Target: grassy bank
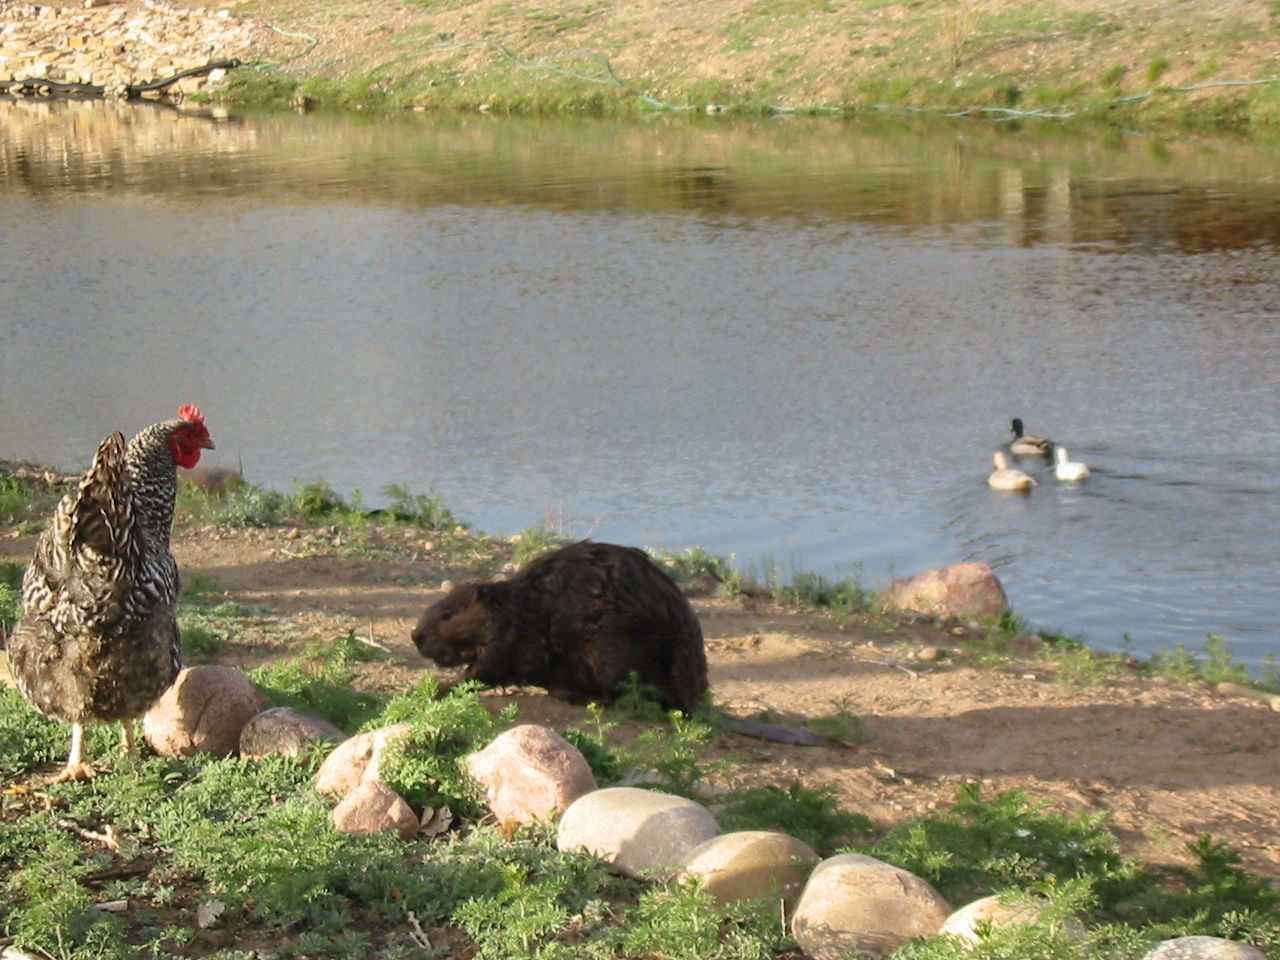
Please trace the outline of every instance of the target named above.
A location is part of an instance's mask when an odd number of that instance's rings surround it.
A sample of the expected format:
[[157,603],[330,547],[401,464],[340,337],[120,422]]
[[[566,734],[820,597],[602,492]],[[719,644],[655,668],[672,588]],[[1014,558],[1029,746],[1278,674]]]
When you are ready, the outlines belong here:
[[484,110],[494,112],[641,115],[656,111],[807,112],[846,116],[888,110],[996,118],[1038,117],[1251,132],[1273,130],[1280,122],[1280,87],[1274,53],[1280,34],[1280,4],[1239,0],[1214,5],[1156,2],[1120,8],[1093,0],[1017,3],[1007,0],[890,1],[766,0],[685,4],[664,0],[642,5],[567,0],[536,5],[490,0],[409,3],[370,11],[352,0],[303,5],[293,0],[244,0],[232,9],[272,26],[275,41],[266,61],[236,72],[226,95],[235,100],[368,109]]

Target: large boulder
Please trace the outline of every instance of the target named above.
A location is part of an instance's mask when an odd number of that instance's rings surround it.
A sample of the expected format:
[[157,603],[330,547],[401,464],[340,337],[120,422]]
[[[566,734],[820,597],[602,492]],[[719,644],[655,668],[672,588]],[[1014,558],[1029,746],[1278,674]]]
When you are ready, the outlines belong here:
[[612,787],[585,794],[568,807],[559,823],[557,845],[561,851],[584,849],[599,856],[620,872],[630,876],[654,872],[674,871],[682,865],[694,848],[718,833],[718,827],[711,813],[701,805],[685,798],[634,787]]
[[841,854],[823,861],[814,869],[801,894],[792,919],[792,934],[804,953],[814,960],[841,960],[852,951],[886,957],[912,938],[936,936],[952,909],[934,888],[920,877],[872,857],[858,854]]
[[151,747],[162,756],[176,757],[205,752],[226,756],[237,753],[242,730],[251,719],[269,705],[245,673],[233,668],[214,665],[200,665],[181,670],[174,682],[144,716],[144,735]]
[[923,572],[912,576],[895,578],[881,596],[885,608],[926,613],[940,616],[975,617],[993,616],[1007,611],[1009,607],[1005,591],[989,565],[982,562],[966,562]]
[[790,906],[795,902],[813,866],[819,859],[816,853],[802,841],[784,833],[768,831],[741,831],[713,837],[692,850],[684,863],[683,878],[700,878],[705,889],[723,903],[735,900],[774,898],[783,900]]
[[467,757],[466,763],[470,775],[484,788],[488,807],[500,822],[524,823],[535,819],[551,819],[568,808],[579,797],[596,789],[596,781],[587,762],[580,751],[557,733],[540,725],[524,724],[505,731],[482,750]]
[[412,730],[412,724],[405,722],[384,727],[351,737],[338,745],[328,756],[317,772],[314,782],[315,790],[326,793],[345,794],[365,781],[381,780],[380,771],[381,760],[388,746],[407,735]]

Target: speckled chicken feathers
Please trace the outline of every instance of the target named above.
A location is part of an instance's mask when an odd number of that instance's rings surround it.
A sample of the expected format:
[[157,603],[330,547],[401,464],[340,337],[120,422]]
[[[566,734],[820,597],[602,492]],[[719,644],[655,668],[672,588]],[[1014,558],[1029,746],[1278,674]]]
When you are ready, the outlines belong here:
[[[139,717],[171,683],[179,667],[179,631],[174,615],[177,586],[177,567],[168,549],[168,527],[173,503],[162,517],[163,531],[148,531],[147,517],[140,514],[138,464],[152,442],[149,430],[127,445],[118,431],[104,439],[76,491],[62,498],[37,545],[23,579],[23,616],[9,641],[11,667],[20,691],[41,713],[70,722],[103,722]],[[147,477],[153,488],[176,485],[172,466],[167,477]]]

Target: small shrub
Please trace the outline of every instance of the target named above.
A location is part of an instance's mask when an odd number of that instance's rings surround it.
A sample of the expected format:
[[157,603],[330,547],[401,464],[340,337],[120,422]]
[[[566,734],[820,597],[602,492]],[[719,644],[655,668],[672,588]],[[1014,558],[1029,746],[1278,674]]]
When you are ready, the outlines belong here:
[[1022,791],[1008,791],[984,802],[977,784],[967,784],[958,789],[956,805],[935,815],[898,824],[885,838],[862,850],[917,874],[931,882],[950,902],[962,903],[1004,888],[1035,886],[1049,876],[1064,880],[1087,874],[1101,876],[1122,871],[1124,862],[1118,854],[1116,840],[1104,827],[1106,816],[1081,813],[1071,816],[1046,811],[1044,804],[1032,804]]
[[1101,80],[1104,87],[1115,87],[1119,85],[1124,76],[1127,72],[1127,67],[1122,64],[1117,64],[1108,68],[1103,74]]
[[708,578],[724,586],[728,593],[735,595],[741,592],[741,575],[733,567],[733,558],[716,555],[700,547],[691,547],[679,553],[669,553],[661,551],[649,551],[652,559],[677,583],[685,583],[702,578]]
[[621,685],[611,707],[616,714],[624,718],[644,722],[664,722],[668,715],[660,701],[661,693],[657,686],[642,682],[636,672],[632,671],[628,677]]
[[349,668],[350,664],[382,655],[378,650],[356,641],[353,630],[326,644],[313,644],[298,658],[263,666],[249,673],[255,684],[274,705],[292,707],[298,711],[325,719],[346,732],[357,730],[372,720],[385,703],[384,697],[354,688],[355,675]]
[[608,742],[609,734],[617,727],[616,723],[605,719],[603,707],[597,703],[590,703],[587,707],[588,715],[594,727],[591,732],[574,726],[563,730],[561,735],[581,752],[588,763],[598,784],[604,786],[618,782],[625,772],[622,759],[610,747]]
[[1202,671],[1203,679],[1211,683],[1230,682],[1245,684],[1249,682],[1249,672],[1245,665],[1235,662],[1232,652],[1221,635],[1209,634],[1206,643],[1207,660]]
[[698,787],[702,785],[709,774],[721,768],[725,763],[715,763],[704,767],[702,760],[705,745],[711,736],[712,729],[703,721],[687,718],[681,711],[673,710],[668,715],[670,727],[653,727],[644,731],[622,751],[623,762],[628,769],[651,772],[657,775],[655,787],[688,797],[696,796]]
[[462,760],[466,755],[487,746],[500,728],[513,720],[518,707],[510,705],[495,718],[480,700],[478,692],[482,685],[474,682],[461,683],[441,698],[439,681],[433,676],[427,674],[406,692],[392,699],[376,720],[367,725],[383,726],[403,722],[412,723],[412,729],[406,737],[389,748],[382,768],[383,780],[416,809],[446,805],[457,815],[476,817],[483,812],[482,798],[477,786],[466,772]]
[[1167,71],[1171,65],[1170,59],[1164,55],[1158,55],[1150,60],[1147,67],[1146,76],[1148,83],[1155,85],[1159,80]]
[[550,550],[571,543],[570,538],[543,527],[527,528],[519,533],[512,541],[512,562],[518,567],[522,567],[538,556]]
[[453,530],[463,525],[443,505],[441,498],[433,492],[428,494],[412,494],[405,488],[396,484],[389,484],[380,491],[391,501],[387,511],[396,521],[431,530]]
[[862,718],[848,710],[848,697],[833,702],[837,712],[826,716],[814,718],[808,723],[812,729],[823,736],[853,746],[866,742],[869,737]]
[[773,785],[736,790],[715,807],[715,815],[722,831],[753,830],[774,830],[787,833],[805,842],[822,856],[829,855],[842,845],[853,842],[856,835],[866,836],[872,832],[873,824],[866,816],[841,810],[834,789],[828,786],[812,789],[793,781],[785,791]]
[[837,612],[848,614],[869,612],[873,606],[873,596],[856,581],[848,578],[831,579],[812,572],[798,571],[793,574],[791,584],[779,588],[777,592],[780,598],[796,605],[831,609]]

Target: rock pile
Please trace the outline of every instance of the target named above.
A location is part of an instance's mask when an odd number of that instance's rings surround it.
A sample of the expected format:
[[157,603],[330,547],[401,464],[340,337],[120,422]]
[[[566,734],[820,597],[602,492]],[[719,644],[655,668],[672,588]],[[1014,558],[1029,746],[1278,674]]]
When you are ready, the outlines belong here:
[[[132,96],[131,87],[142,86],[220,61],[260,59],[267,28],[224,11],[190,9],[153,0],[88,7],[20,4],[0,4],[0,92],[21,95],[68,93],[122,97]],[[186,77],[169,87],[141,94],[176,99],[200,90],[225,76],[225,69]]]

